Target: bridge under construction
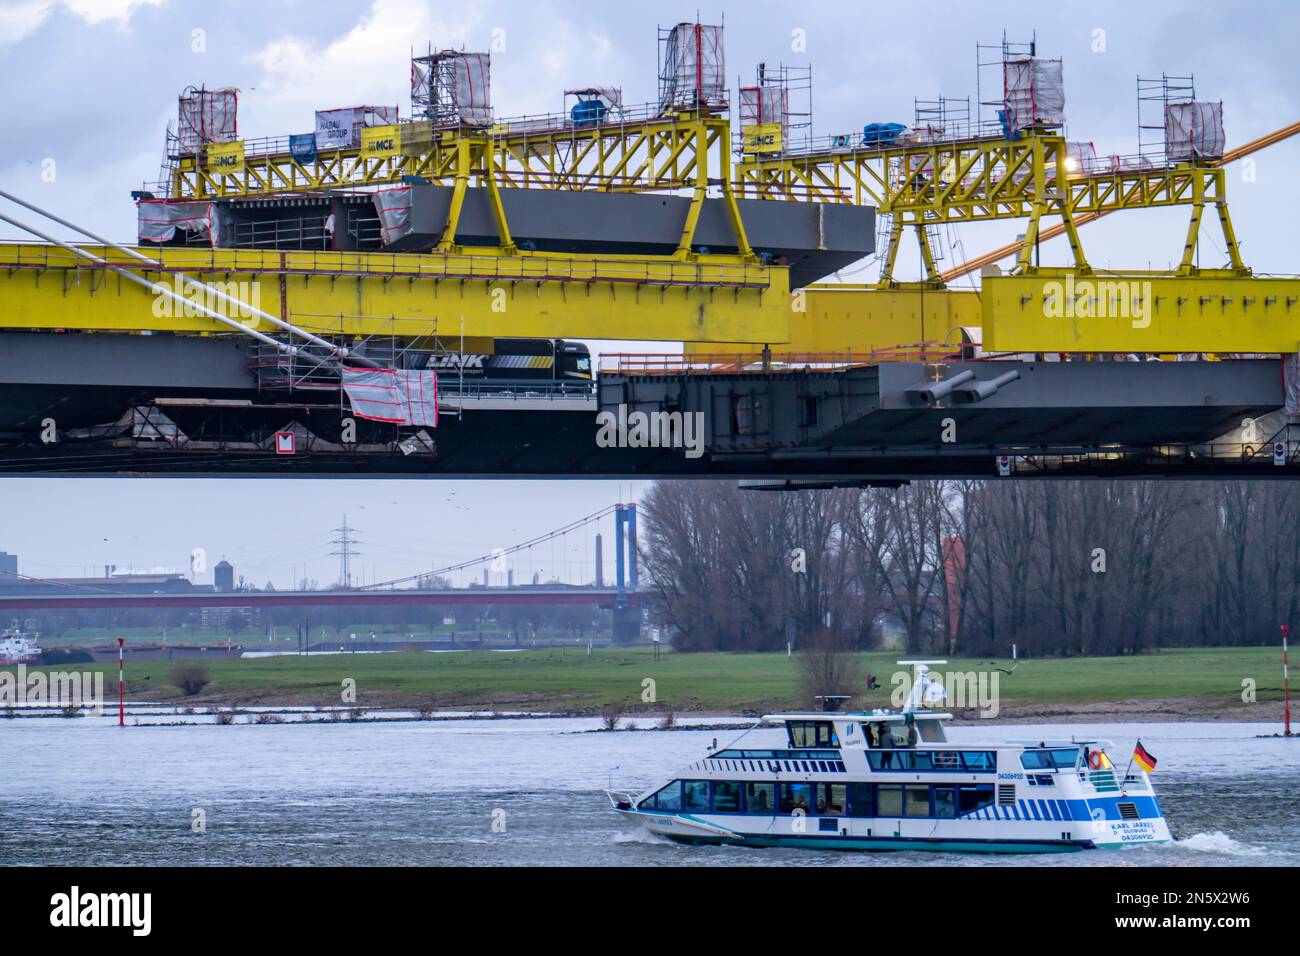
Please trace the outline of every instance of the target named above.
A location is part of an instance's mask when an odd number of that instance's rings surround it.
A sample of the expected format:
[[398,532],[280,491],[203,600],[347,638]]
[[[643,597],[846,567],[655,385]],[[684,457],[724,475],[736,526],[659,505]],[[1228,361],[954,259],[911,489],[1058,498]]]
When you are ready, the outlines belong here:
[[[492,106],[489,54],[433,49],[411,61],[411,115],[376,105],[317,111],[314,133],[242,138],[239,92],[192,87],[181,94],[158,181],[135,191],[139,233],[129,246],[90,233],[58,213],[1,190],[0,219],[33,239],[0,243],[0,473],[491,475],[495,476],[738,476],[777,486],[895,482],[925,476],[1138,476],[1293,477],[1299,467],[1300,278],[1256,275],[1244,260],[1228,205],[1226,165],[1300,132],[1300,122],[1228,149],[1221,102],[1198,97],[1192,77],[1138,80],[1138,153],[1099,156],[1092,144],[1067,136],[1061,65],[1028,43],[979,47],[977,69],[994,98],[916,100],[912,125],[872,122],[849,134],[813,133],[810,68],[759,66],[752,81],[728,88],[722,27],[683,22],[660,31],[656,99],[634,106],[613,86],[567,89],[563,113],[500,119]],[[1083,227],[1101,217],[1169,206],[1187,210],[1186,232],[1169,238],[1170,269],[1100,269]],[[942,270],[944,233],[967,223],[1016,220],[1017,241]],[[582,339],[669,342],[671,354],[585,356]],[[841,269],[875,257],[880,279],[869,286],[832,281]],[[915,241],[922,275],[900,280],[897,259],[904,241]],[[1065,235],[1069,261],[1043,265],[1041,243]],[[1201,229],[1216,228],[1222,253],[1206,252]],[[950,286],[979,271],[978,292]],[[85,241],[56,239],[55,226]]]

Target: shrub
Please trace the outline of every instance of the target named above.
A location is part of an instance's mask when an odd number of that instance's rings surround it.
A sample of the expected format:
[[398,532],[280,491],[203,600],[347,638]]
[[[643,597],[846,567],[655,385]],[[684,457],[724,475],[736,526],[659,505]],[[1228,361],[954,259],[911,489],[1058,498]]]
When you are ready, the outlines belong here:
[[206,665],[197,663],[182,663],[174,665],[169,674],[168,683],[177,688],[186,696],[194,696],[201,692],[211,681],[210,670]]
[[618,704],[609,704],[601,711],[601,718],[605,730],[610,731],[617,730],[622,713],[622,706]]
[[806,705],[816,705],[818,696],[837,695],[853,696],[859,693],[865,678],[862,660],[847,637],[839,633],[823,629],[810,636],[799,653],[800,695]]

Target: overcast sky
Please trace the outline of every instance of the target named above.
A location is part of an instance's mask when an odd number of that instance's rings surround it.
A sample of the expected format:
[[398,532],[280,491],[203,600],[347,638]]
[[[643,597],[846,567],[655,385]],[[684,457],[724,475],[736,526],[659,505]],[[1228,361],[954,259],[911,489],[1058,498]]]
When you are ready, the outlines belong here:
[[[5,133],[0,175],[4,187],[109,236],[132,240],[136,222],[128,191],[157,176],[166,123],[175,119],[176,95],[189,84],[240,88],[239,132],[247,138],[310,131],[314,110],[363,103],[397,104],[408,115],[410,47],[492,46],[492,97],[497,117],[559,111],[566,86],[619,85],[628,104],[652,100],[656,90],[656,27],[699,14],[706,23],[725,15],[727,73],[749,79],[757,61],[813,64],[815,133],[846,132],[873,121],[912,122],[913,98],[975,96],[975,43],[1026,39],[1036,29],[1040,55],[1063,58],[1069,138],[1093,142],[1099,155],[1134,152],[1137,139],[1136,76],[1195,73],[1198,97],[1223,101],[1229,147],[1300,119],[1300,5],[1292,3],[1214,4],[1151,3],[1022,4],[763,2],[696,4],[593,2],[329,2],[114,0],[0,0],[0,92]],[[362,571],[382,579],[507,545],[636,494],[636,485],[601,482],[483,482],[50,480],[0,479],[0,549],[19,553],[24,574],[75,574],[104,564],[187,567],[191,547],[226,556],[255,583],[289,584],[294,561],[323,583],[338,575],[327,541],[345,511],[366,533]],[[1294,210],[1300,209],[1300,137],[1230,168],[1228,191],[1244,256],[1259,273],[1296,273]],[[1185,209],[1117,215],[1086,227],[1082,235],[1095,265],[1163,268],[1181,252]],[[1019,224],[993,223],[954,232],[953,262],[1015,237]],[[1204,264],[1223,248],[1214,228],[1206,226]],[[1059,239],[1043,247],[1043,262],[1064,261]],[[844,271],[847,281],[868,281],[874,271],[862,265]],[[913,274],[916,259],[900,256],[900,276]],[[41,179],[47,160],[54,160],[54,182]],[[0,238],[19,236],[0,224]]]

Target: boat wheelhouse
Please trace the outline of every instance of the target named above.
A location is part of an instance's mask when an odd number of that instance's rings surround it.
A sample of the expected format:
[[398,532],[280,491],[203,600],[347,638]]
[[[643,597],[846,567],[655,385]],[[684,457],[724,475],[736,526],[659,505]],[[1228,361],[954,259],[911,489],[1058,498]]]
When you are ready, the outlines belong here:
[[35,663],[39,661],[41,656],[41,649],[34,640],[27,635],[16,629],[6,629],[0,633],[0,666]]
[[950,742],[943,723],[953,715],[928,711],[920,704],[937,681],[926,677],[930,665],[945,661],[906,661],[916,669],[912,692],[900,711],[788,713],[763,718],[784,723],[787,739],[784,748],[746,748],[740,740],[695,762],[658,787],[642,793],[610,791],[615,810],[652,832],[681,842],[762,847],[793,846],[827,849],[1004,852],[1055,852],[1169,842],[1172,838],[1147,774],[1139,768],[1121,772],[1112,763],[1110,741],[1071,739],[1014,740],[984,744]]

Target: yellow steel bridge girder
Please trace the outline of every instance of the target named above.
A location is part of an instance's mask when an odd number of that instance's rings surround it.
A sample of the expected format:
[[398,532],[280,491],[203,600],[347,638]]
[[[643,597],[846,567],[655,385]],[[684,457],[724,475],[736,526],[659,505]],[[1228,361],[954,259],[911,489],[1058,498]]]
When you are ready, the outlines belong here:
[[1026,352],[1255,353],[1294,352],[1300,349],[1300,279],[1240,276],[1227,272],[1189,276],[1141,274],[1075,276],[1042,270],[1034,276],[985,276],[982,288],[984,349],[996,351]]
[[[423,336],[556,337],[681,341],[786,341],[791,313],[788,268],[751,263],[736,256],[700,256],[690,261],[626,256],[580,257],[524,252],[511,255],[495,248],[467,250],[453,254],[286,252],[169,247],[142,251],[161,262],[165,271],[148,270],[147,278],[172,284],[175,271],[215,284],[239,298],[318,334]],[[202,315],[183,315],[183,308],[54,245],[0,242],[0,328],[201,333],[225,332],[229,329]],[[104,247],[86,246],[87,252],[137,272],[141,264]],[[236,314],[231,317],[261,331],[278,334],[267,322]]]
[[848,352],[860,353],[925,342],[960,344],[959,327],[979,327],[982,317],[979,292],[965,290],[935,289],[916,286],[885,289],[864,285],[829,285],[808,287],[795,295],[796,310],[790,316],[789,341],[782,343],[755,340],[747,344],[687,343],[686,354],[756,354],[769,344],[775,357],[783,354],[828,354]]

